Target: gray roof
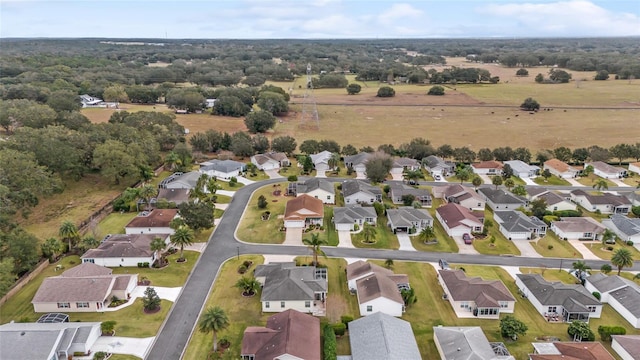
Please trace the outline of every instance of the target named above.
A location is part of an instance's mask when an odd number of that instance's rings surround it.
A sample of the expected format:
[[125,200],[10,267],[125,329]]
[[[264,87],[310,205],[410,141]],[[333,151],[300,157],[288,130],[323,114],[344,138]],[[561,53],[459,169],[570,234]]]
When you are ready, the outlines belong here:
[[593,305],[602,305],[599,301],[581,285],[575,284],[566,284],[558,282],[548,282],[538,274],[517,274],[517,276],[525,285],[529,290],[531,296],[534,296],[543,306],[563,305],[569,298],[584,306]]
[[627,286],[620,289],[614,291],[609,294],[610,297],[616,299],[623,307],[637,318],[640,318],[640,290],[635,286]]
[[423,159],[425,166],[431,169],[436,168],[448,168],[452,166],[454,164],[445,162],[443,159],[434,155],[431,155]]
[[410,323],[408,322],[380,312],[378,312],[348,323],[349,335],[353,360],[368,360],[372,359],[381,360],[420,360],[421,356]]
[[216,159],[206,162],[201,165],[200,170],[209,171],[213,170],[214,171],[218,171],[224,173],[229,173],[238,170],[244,169],[246,165],[243,163],[232,160],[219,160]]
[[606,227],[597,221],[590,217],[563,217],[558,221],[553,221],[553,226],[565,232],[581,232],[585,233],[587,232],[600,234],[603,233]]
[[597,273],[587,277],[586,281],[590,283],[601,293],[605,293],[614,290],[633,285],[633,286],[638,287],[633,282],[624,278],[620,276],[614,275],[609,276],[605,274],[601,273]]
[[65,323],[8,323],[0,326],[0,347],[2,358],[4,360],[43,359],[49,359],[51,354],[55,354],[59,350],[69,350],[70,345],[76,343],[85,343],[92,328],[101,326],[99,322],[69,322]]
[[496,211],[495,213],[496,221],[501,224],[503,228],[510,232],[527,232],[533,229],[539,229],[542,227],[546,227],[545,223],[539,219],[535,217],[528,217],[523,213],[519,211]]
[[271,263],[273,264],[261,265],[256,268],[255,275],[257,277],[265,276],[265,282],[262,290],[261,301],[276,301],[299,300],[314,300],[314,292],[320,292],[327,291],[328,287],[326,278],[316,278],[316,268],[312,266],[298,267],[293,263]]
[[616,341],[627,353],[636,358],[640,358],[640,335],[612,335],[612,339]]
[[401,197],[405,195],[412,195],[418,199],[424,199],[426,200],[431,199],[431,195],[427,189],[414,188],[414,187],[402,184],[392,184],[390,187],[391,196],[394,198]]
[[434,327],[434,341],[437,341],[438,348],[442,351],[441,358],[452,360],[483,360],[506,359],[514,359],[510,356],[499,356],[495,354],[488,340],[480,327],[440,327]]
[[538,198],[544,199],[546,203],[548,206],[557,204],[566,201],[566,199],[560,195],[554,192],[548,192],[539,196]]
[[528,164],[520,160],[512,160],[508,161],[505,161],[504,164],[510,166],[512,170],[516,173],[521,172],[529,172],[533,170],[538,171],[536,170],[540,170],[540,167],[533,165]]
[[624,172],[626,172],[626,169],[620,167],[616,167],[601,161],[597,161],[585,164],[585,166],[591,165],[593,168],[606,173],[612,174],[616,174]]
[[416,209],[411,207],[401,207],[397,209],[387,209],[387,218],[391,223],[392,227],[411,227],[413,226],[412,222],[426,221],[433,220],[433,219],[427,210],[420,209]]
[[152,240],[157,237],[166,240],[169,234],[115,234],[110,237],[99,245],[97,248],[87,250],[80,258],[107,258],[150,257],[154,254],[150,247]]
[[328,162],[328,158],[329,160],[333,154],[330,152],[325,150],[319,153],[309,155],[314,165],[316,165],[320,163],[324,163]]
[[629,218],[623,215],[617,214],[613,214],[610,218],[611,221],[619,231],[623,233],[628,236],[632,236],[640,233],[640,218]]
[[307,193],[315,190],[320,189],[335,195],[335,189],[332,183],[324,179],[316,178],[309,178],[309,179],[296,185],[296,190],[298,194]]
[[203,174],[197,171],[192,171],[183,174],[177,177],[166,185],[167,188],[177,188],[192,189],[196,186],[198,178]]
[[349,196],[357,193],[362,191],[370,194],[373,196],[379,195],[380,196],[382,195],[382,191],[379,187],[373,186],[363,181],[359,180],[345,180],[342,185],[342,190],[344,197]]
[[505,190],[498,189],[498,190],[490,188],[479,188],[478,192],[482,193],[486,198],[495,204],[522,204],[522,205],[526,204],[526,200],[520,197],[504,191]]
[[599,195],[595,195],[579,189],[577,189],[570,192],[575,196],[583,196],[593,205],[611,205],[615,206],[626,205],[631,205],[631,202],[625,196],[608,193],[603,193]]
[[334,222],[337,224],[341,224],[345,223],[352,224],[357,220],[362,219],[369,217],[376,218],[377,214],[373,207],[364,207],[357,205],[356,206],[346,207],[334,207]]
[[394,158],[393,161],[393,167],[413,167],[420,166],[420,162],[417,160],[410,158],[404,157],[400,157],[398,158]]
[[526,191],[529,196],[534,197],[546,193],[550,191],[548,189],[544,187],[534,186],[528,186],[530,187],[526,187]]
[[373,154],[369,153],[363,152],[358,153],[359,154],[344,157],[344,163],[347,164],[351,164],[355,165],[366,164]]

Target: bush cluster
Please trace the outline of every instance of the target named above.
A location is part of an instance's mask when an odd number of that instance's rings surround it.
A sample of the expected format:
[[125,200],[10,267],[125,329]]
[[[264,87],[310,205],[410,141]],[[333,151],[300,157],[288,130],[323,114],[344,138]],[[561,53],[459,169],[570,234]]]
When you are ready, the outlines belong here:
[[337,346],[335,333],[333,327],[329,324],[325,324],[323,328],[323,360],[335,360],[337,357]]
[[612,340],[611,335],[625,335],[627,330],[623,327],[619,326],[601,326],[603,325],[599,326],[597,330],[600,336],[602,341],[610,341]]

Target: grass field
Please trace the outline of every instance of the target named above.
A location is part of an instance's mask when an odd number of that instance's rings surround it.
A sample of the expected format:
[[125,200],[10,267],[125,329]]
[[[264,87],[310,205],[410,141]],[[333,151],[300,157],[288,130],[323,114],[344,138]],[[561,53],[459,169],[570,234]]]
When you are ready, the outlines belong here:
[[[485,211],[485,220],[489,220],[494,224],[489,229],[487,236],[483,239],[475,239],[473,242],[473,246],[479,253],[487,255],[498,255],[507,254],[520,255],[520,251],[513,243],[513,242],[505,238],[503,234],[499,230],[499,225],[493,220],[493,211]],[[493,235],[496,240],[494,244],[491,244],[490,240]]]
[[102,239],[108,234],[125,234],[125,227],[131,220],[137,216],[137,212],[121,213],[115,212],[110,214],[101,221],[96,227],[97,239]]
[[[278,215],[284,215],[285,205],[287,201],[292,198],[281,196],[277,196],[273,195],[274,189],[278,188],[275,184],[262,187],[255,191],[248,204],[237,230],[237,235],[239,239],[247,242],[279,244],[283,243],[285,238],[285,232],[279,230],[283,225],[283,219]],[[268,203],[267,209],[259,209],[257,205],[259,195],[264,195]],[[266,211],[270,211],[271,214],[268,220],[262,221],[261,214]],[[281,191],[285,191],[287,182],[279,183]]]
[[[545,280],[553,282],[558,281],[567,284],[574,284],[579,283],[577,279],[566,271],[553,268],[549,268],[545,269],[541,268],[532,268],[520,267],[520,272],[524,274],[540,274]],[[566,266],[571,268],[572,264],[571,263],[567,263]]]
[[[547,231],[545,236],[535,241],[530,242],[533,248],[540,254],[545,257],[570,258],[582,259],[582,254],[575,249],[568,241],[560,240],[552,231]],[[551,250],[548,246],[552,246]]]
[[632,255],[634,260],[640,260],[640,253],[635,247],[624,244],[619,240],[613,245],[607,245],[607,247],[611,246],[614,250],[609,251],[601,244],[603,243],[595,242],[585,244],[595,255],[601,258],[606,260],[610,260],[613,254],[617,249],[621,248],[625,248],[630,251]]
[[358,248],[392,249],[397,250],[400,246],[396,235],[392,233],[390,229],[386,224],[387,220],[386,216],[379,216],[377,220],[376,228],[375,243],[370,244],[363,242],[364,238],[362,231],[351,236],[353,245]]
[[532,180],[537,184],[544,186],[570,186],[571,184],[567,181],[554,175],[553,175],[547,179],[543,177],[537,177]]
[[593,187],[594,184],[599,180],[605,180],[607,184],[608,187],[613,187],[617,186],[614,182],[610,181],[611,180],[601,178],[593,174],[588,175],[590,176],[584,177],[580,177],[576,178],[577,181],[582,184],[586,186]]

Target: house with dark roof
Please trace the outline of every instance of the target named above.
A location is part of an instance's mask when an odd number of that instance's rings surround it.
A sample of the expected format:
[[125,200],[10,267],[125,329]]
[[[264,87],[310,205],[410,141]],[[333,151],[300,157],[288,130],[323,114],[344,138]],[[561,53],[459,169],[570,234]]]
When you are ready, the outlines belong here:
[[358,204],[372,204],[375,202],[382,202],[382,191],[379,187],[371,185],[368,183],[361,180],[347,180],[342,183],[342,190],[344,201],[347,206]]
[[603,225],[615,232],[618,237],[624,241],[632,241],[636,244],[640,243],[640,218],[629,218],[626,216],[619,214],[612,214],[609,219],[604,219],[602,222]]
[[433,336],[434,342],[442,360],[464,359],[467,360],[516,360],[509,353],[503,343],[490,343],[480,327],[440,326],[435,326]]
[[113,274],[111,269],[90,263],[83,263],[62,273],[61,275],[44,279],[31,302],[35,312],[91,312],[102,311],[109,303],[114,296],[120,299],[128,299],[131,293],[136,286],[138,278],[138,274]]
[[316,171],[321,172],[330,170],[329,167],[328,162],[329,164],[329,160],[333,155],[334,154],[326,150],[319,153],[309,155]]
[[501,313],[513,313],[516,300],[503,283],[499,280],[484,280],[479,277],[467,277],[465,273],[461,270],[438,270],[438,280],[442,287],[447,300],[451,303],[453,309],[457,316],[461,318],[469,318],[498,319]]
[[250,161],[260,170],[273,170],[288,166],[291,164],[286,154],[282,152],[267,152],[269,153],[257,154],[252,156]]
[[158,201],[162,199],[167,202],[175,204],[176,206],[189,201],[190,189],[165,188],[158,189],[158,194],[155,199],[151,199],[152,206],[153,205],[157,204]]
[[425,168],[431,176],[438,175],[445,177],[452,175],[455,171],[455,163],[450,161],[446,161],[443,159],[434,155],[431,155],[423,159],[423,163]]
[[363,207],[358,205],[347,207],[336,207],[333,209],[334,213],[333,220],[337,231],[354,231],[356,225],[361,229],[365,224],[376,225],[377,223],[377,213],[373,207]]
[[424,228],[433,226],[433,219],[427,210],[410,207],[401,207],[397,209],[387,209],[387,224],[393,232],[394,234],[398,232],[416,234],[422,231]]
[[427,189],[415,188],[412,186],[407,185],[398,183],[394,183],[390,186],[390,190],[389,194],[393,203],[396,204],[403,204],[406,196],[413,197],[415,202],[419,203],[423,207],[431,207],[432,203],[431,195]]
[[601,239],[601,236],[606,229],[604,225],[600,223],[596,220],[590,217],[563,217],[558,221],[553,221],[550,225],[550,230],[554,232],[560,239],[569,240],[580,240],[595,241]]
[[333,183],[321,178],[310,178],[302,182],[290,182],[288,188],[288,194],[295,196],[299,196],[306,194],[321,200],[326,204],[335,204],[335,188]]
[[349,322],[348,326],[349,330],[349,339],[351,347],[351,360],[369,360],[373,359],[380,360],[419,360],[421,357],[415,337],[410,323],[381,312],[378,312],[371,315]]
[[326,268],[317,268],[313,266],[297,266],[292,262],[290,263],[273,263],[257,266],[254,273],[255,279],[262,284],[261,304],[263,312],[281,312],[291,309],[324,317],[326,309],[325,304],[328,288],[327,273]]
[[172,234],[176,231],[170,227],[171,221],[178,216],[178,209],[154,209],[150,211],[144,211],[140,213],[129,222],[125,227],[125,234]]
[[410,289],[408,276],[404,274],[395,274],[390,270],[384,268],[377,265],[366,262],[360,260],[348,265],[347,268],[347,280],[350,291],[356,293],[358,300],[360,315],[365,316],[380,312],[393,316],[400,317],[404,311],[404,302],[400,293],[400,289]]
[[640,359],[640,335],[612,335],[612,340],[611,347],[618,355],[622,360],[635,360]]
[[245,329],[242,341],[240,360],[246,360],[303,359],[308,360],[321,360],[321,340],[320,323],[319,318],[291,309],[268,317],[265,327],[250,326]]
[[359,154],[344,157],[344,162],[346,167],[352,169],[357,172],[366,172],[366,164],[373,155],[373,154],[365,152],[357,153]]
[[451,184],[453,185],[441,186],[434,186],[432,190],[434,197],[443,199],[445,202],[457,204],[472,211],[484,211],[486,202],[484,198],[477,193],[474,189],[460,184]]
[[316,198],[306,194],[301,195],[288,201],[285,206],[284,223],[285,228],[305,228],[310,225],[323,225],[324,209],[322,200]]
[[201,164],[199,171],[212,177],[223,180],[228,180],[232,177],[236,177],[240,176],[242,172],[246,171],[246,164],[237,161],[231,160],[222,160],[214,159]]
[[625,177],[628,175],[626,169],[620,167],[616,167],[601,161],[595,161],[593,162],[585,163],[585,167],[592,166],[594,170],[594,174],[600,177],[607,179],[612,179],[610,178],[616,179]]
[[588,322],[590,318],[600,318],[602,310],[602,303],[596,298],[583,286],[579,284],[566,284],[559,282],[549,282],[543,278],[540,274],[517,274],[516,279],[516,284],[525,298],[529,300],[539,313],[549,321],[562,321],[566,322],[579,321]]
[[600,342],[555,342],[551,343],[547,342],[543,343],[532,343],[534,349],[534,353],[529,355],[529,360],[614,360],[614,358]]
[[401,174],[406,171],[415,171],[421,169],[421,163],[417,160],[411,158],[403,157],[397,157],[393,158],[393,162],[390,171],[391,174]]
[[551,174],[564,179],[574,178],[578,176],[581,171],[579,168],[571,166],[568,164],[558,159],[555,158],[545,161],[543,165],[543,170],[548,170]]
[[162,239],[168,245],[170,241],[170,234],[115,234],[102,241],[97,248],[87,250],[81,257],[82,263],[93,263],[97,265],[108,267],[132,267],[139,266],[140,263],[146,263],[150,266],[160,257],[156,251],[152,251],[150,245],[153,239],[157,237]]
[[539,237],[543,237],[546,233],[547,227],[546,223],[534,216],[527,216],[523,213],[519,211],[496,211],[494,214],[494,219],[499,226],[500,231],[508,240],[531,240]]
[[625,196],[608,193],[593,194],[579,189],[577,189],[570,192],[571,201],[583,207],[588,211],[595,212],[599,211],[603,214],[618,214],[627,215],[631,210],[631,202]]
[[631,324],[635,328],[640,328],[640,287],[634,282],[616,275],[606,275],[602,273],[597,273],[586,278],[585,283],[585,288],[592,292],[599,292],[601,295],[601,302],[607,303]]
[[577,205],[568,200],[563,196],[555,192],[550,191],[535,197],[535,199],[544,199],[547,206],[546,207],[547,210],[552,212],[557,211],[573,210],[577,210]]
[[101,334],[101,322],[73,322],[51,323],[33,323],[11,322],[0,326],[0,357],[4,360],[42,359],[51,360],[66,360],[72,357],[76,353],[88,354]]
[[487,188],[479,188],[478,193],[485,199],[486,203],[493,211],[510,210],[515,210],[519,208],[528,206],[528,200],[519,196],[513,194],[505,191],[501,189]]
[[454,237],[460,237],[467,234],[482,232],[484,224],[484,212],[472,211],[455,203],[449,203],[436,209],[436,217],[441,224],[448,235]]
[[491,160],[489,161],[484,161],[477,163],[473,163],[470,165],[474,173],[479,175],[500,176],[502,175],[503,163],[498,161]]
[[513,171],[513,175],[520,178],[532,178],[537,176],[540,171],[540,167],[526,163],[520,160],[511,160],[506,162],[505,160],[504,165],[509,165]]

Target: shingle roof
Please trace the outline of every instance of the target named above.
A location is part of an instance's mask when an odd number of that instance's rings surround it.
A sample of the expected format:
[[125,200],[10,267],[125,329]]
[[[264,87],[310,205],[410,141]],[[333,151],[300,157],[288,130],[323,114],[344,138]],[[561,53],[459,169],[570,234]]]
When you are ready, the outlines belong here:
[[347,280],[355,279],[367,274],[372,273],[379,273],[385,275],[394,275],[393,271],[372,263],[359,260],[348,265],[346,270],[347,274]]
[[565,198],[558,194],[554,192],[547,192],[547,193],[540,195],[538,198],[544,199],[547,205],[548,206],[557,204],[566,201]]
[[441,350],[441,357],[445,359],[478,360],[513,359],[512,357],[498,357],[494,352],[488,340],[480,327],[440,327],[434,327],[434,340],[439,344],[438,349]]
[[504,164],[510,166],[514,172],[529,172],[533,170],[538,170],[541,168],[540,167],[533,165],[528,164],[520,160],[511,160],[509,161],[505,161]]
[[579,171],[577,168],[573,167],[566,163],[558,159],[553,159],[547,160],[544,164],[545,167],[549,167],[554,169],[562,173],[562,172],[571,171],[575,172]]
[[441,158],[434,155],[430,155],[423,160],[425,164],[428,168],[444,167],[448,167],[445,161]]
[[167,187],[178,188],[184,188],[191,189],[195,187],[197,183],[198,178],[202,175],[199,171],[191,171],[181,175],[177,177],[172,181],[166,184]]
[[614,214],[610,216],[610,220],[620,232],[624,233],[628,236],[632,236],[640,233],[640,218],[629,218],[625,216],[618,214]]
[[164,227],[169,227],[170,222],[176,217],[178,213],[178,209],[154,209],[147,213],[147,215],[142,215],[140,214],[132,219],[125,227],[128,228],[141,228]]
[[534,229],[538,229],[542,227],[546,227],[546,224],[539,219],[535,217],[528,217],[523,213],[519,211],[496,211],[494,214],[497,222],[505,229],[509,232],[528,232]]
[[475,163],[471,164],[472,168],[479,169],[500,169],[504,168],[502,163],[498,161],[491,160],[489,161],[484,161],[477,163]]
[[372,156],[372,155],[373,154],[364,152],[357,153],[359,154],[344,157],[344,163],[347,164],[351,164],[355,165],[366,164]]
[[610,292],[609,296],[617,300],[623,307],[637,318],[640,318],[640,290],[635,286],[627,286],[620,289]]
[[311,218],[322,218],[324,215],[324,208],[322,200],[320,200],[305,194],[301,195],[288,201],[285,206],[285,210],[284,219],[287,220],[291,219],[291,220]]
[[117,257],[121,258],[128,257],[147,257],[152,256],[153,252],[150,248],[151,241],[155,238],[158,237],[164,240],[170,235],[168,234],[117,234],[110,237],[99,245],[97,248],[86,251],[80,258],[106,258]]
[[112,274],[112,270],[106,267],[101,266],[90,263],[82,263],[63,272],[60,276],[63,277],[75,277],[98,276],[104,276]]
[[472,226],[471,224],[482,225],[481,221],[474,213],[459,205],[454,203],[449,203],[436,209],[436,210],[440,217],[446,224],[448,228],[453,228],[459,225]]
[[420,163],[416,160],[411,158],[403,157],[399,157],[401,158],[394,158],[393,161],[393,167],[412,167],[419,166]]
[[414,187],[402,184],[391,184],[390,189],[391,195],[393,199],[407,195],[412,195],[417,198],[425,199],[431,199],[431,195],[427,189],[414,188]]
[[616,206],[625,205],[631,205],[631,202],[625,196],[608,193],[604,193],[597,195],[591,194],[583,190],[577,189],[570,192],[575,196],[584,196],[591,204],[596,205],[606,205],[608,204]]
[[635,358],[640,358],[640,335],[612,335],[612,339],[616,341],[628,354]]
[[232,160],[222,160],[214,159],[203,164],[200,168],[201,171],[216,171],[224,173],[229,173],[238,170],[242,170],[246,165],[240,162]]
[[484,188],[480,188],[478,191],[483,194],[486,198],[495,204],[522,204],[522,205],[526,204],[526,200],[520,197],[504,191],[500,189]]
[[334,223],[339,224],[353,224],[357,220],[366,218],[370,217],[375,219],[377,216],[375,209],[372,207],[364,207],[356,205],[357,206],[345,207],[334,207]]
[[384,275],[375,273],[373,274],[357,280],[356,283],[359,304],[362,304],[381,297],[394,301],[397,303],[404,304],[404,303],[396,282]]
[[599,301],[581,285],[571,285],[558,282],[548,282],[538,274],[517,274],[517,276],[525,285],[529,289],[530,295],[535,297],[543,306],[552,305],[559,305],[564,304],[566,300],[570,298],[585,306],[590,305],[602,305]]
[[321,360],[320,341],[320,321],[316,317],[290,309],[272,316],[268,318],[266,327],[246,327],[242,341],[241,355],[255,355],[254,360],[271,360],[287,354],[305,360]]
[[349,323],[349,338],[351,346],[352,360],[419,360],[421,357],[410,323],[381,312],[378,312]]
[[373,186],[363,181],[359,180],[347,180],[343,182],[342,187],[343,196],[349,196],[357,193],[361,191],[371,194],[372,196],[381,195],[383,191],[379,187]]
[[331,194],[335,194],[335,189],[332,183],[326,180],[319,178],[311,178],[307,180],[296,185],[296,190],[298,194],[307,193],[319,189],[321,189]]
[[526,188],[526,190],[527,194],[531,197],[535,197],[545,193],[548,193],[549,191],[547,188],[538,186],[530,186]]
[[162,188],[158,190],[158,194],[157,199],[165,199],[170,202],[185,202],[189,200],[189,189],[168,189]]
[[552,343],[557,351],[552,354],[533,354],[529,355],[531,360],[614,360],[613,356],[607,351],[601,343],[597,342],[556,342]]
[[601,161],[597,161],[586,164],[586,166],[591,165],[593,168],[606,173],[611,174],[616,174],[627,171],[625,169],[618,167],[616,167]]
[[479,302],[484,301],[487,306],[499,306],[497,301],[515,301],[515,299],[503,283],[498,280],[484,280],[479,277],[467,277],[463,271],[459,270],[438,270],[441,278],[447,287],[454,301],[475,301],[478,306],[482,306]]
[[265,282],[262,290],[261,301],[279,301],[302,300],[314,300],[314,293],[319,292],[326,291],[328,287],[326,279],[320,278],[316,278],[316,268],[312,266],[310,267],[301,267],[291,266],[291,263],[275,263],[273,264],[261,265],[256,268],[255,276],[265,276]]
[[311,159],[315,166],[316,165],[322,163],[327,163],[333,154],[331,152],[327,151],[322,151],[322,152],[315,154],[313,154],[309,155]]
[[412,227],[414,222],[429,221],[433,219],[427,210],[421,209],[416,209],[412,207],[401,207],[397,209],[387,209],[387,217],[393,228],[400,227]]
[[605,226],[590,217],[564,217],[557,221],[552,222],[553,226],[559,229],[564,232],[587,232],[601,234],[606,228]]
[[50,277],[45,279],[34,296],[32,303],[66,302],[87,301],[93,301],[102,302],[109,296],[114,280],[111,276],[107,277],[78,278],[58,277]]
[[256,161],[259,165],[261,165],[271,160],[278,162],[280,162],[288,159],[285,153],[279,152],[269,152],[271,153],[257,154],[253,156]]

